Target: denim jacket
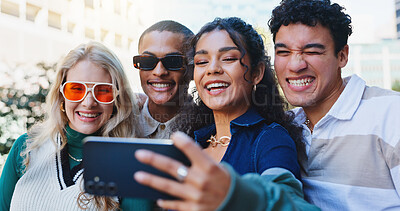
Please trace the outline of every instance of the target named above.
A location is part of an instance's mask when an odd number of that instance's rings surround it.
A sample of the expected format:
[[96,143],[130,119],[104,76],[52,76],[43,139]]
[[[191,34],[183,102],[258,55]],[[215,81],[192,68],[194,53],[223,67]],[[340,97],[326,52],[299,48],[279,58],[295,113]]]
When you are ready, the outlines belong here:
[[[286,169],[293,173],[299,180],[300,176],[300,170],[297,158],[297,154],[295,144],[285,128],[276,123],[266,124],[264,119],[252,106],[244,114],[233,120],[230,123],[231,140],[221,162],[229,163],[238,173],[242,175],[246,173],[256,173],[261,174],[269,168],[278,167]],[[203,148],[207,148],[209,144],[207,141],[211,135],[215,135],[216,131],[215,124],[213,124],[196,131],[195,132],[195,139]]]

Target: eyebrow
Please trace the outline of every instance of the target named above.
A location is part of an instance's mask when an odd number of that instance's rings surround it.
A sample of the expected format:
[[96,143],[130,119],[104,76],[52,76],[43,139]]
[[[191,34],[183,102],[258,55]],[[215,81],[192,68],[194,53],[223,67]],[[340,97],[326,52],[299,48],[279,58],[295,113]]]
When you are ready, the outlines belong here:
[[[167,53],[166,55],[184,55],[180,52],[169,52],[171,53]],[[157,56],[153,53],[148,51],[145,51],[141,54],[143,55],[144,54],[148,54],[156,57]]]
[[238,50],[239,52],[239,48],[235,46],[236,47],[231,46],[233,47],[224,47],[219,49],[219,52],[224,52],[232,50]]
[[[303,49],[301,50],[312,48],[318,48],[324,50],[327,48],[323,45],[318,43],[309,43],[311,44],[307,44],[301,48]],[[288,48],[285,44],[281,43],[276,43],[275,46],[275,48],[280,48],[278,47],[284,48]]]
[[325,46],[321,44],[317,43],[310,43],[312,44],[308,44],[303,47],[303,49],[314,48],[324,49],[323,50],[325,49]]
[[283,48],[287,48],[287,46],[285,44],[281,43],[276,43],[274,47],[275,48],[282,47]]
[[[240,51],[238,47],[234,46],[236,47],[231,46],[233,47],[223,47],[218,50],[218,52],[226,52],[232,50],[236,50]],[[208,54],[208,51],[204,50],[200,50],[196,52],[195,51],[195,55],[200,54]]]

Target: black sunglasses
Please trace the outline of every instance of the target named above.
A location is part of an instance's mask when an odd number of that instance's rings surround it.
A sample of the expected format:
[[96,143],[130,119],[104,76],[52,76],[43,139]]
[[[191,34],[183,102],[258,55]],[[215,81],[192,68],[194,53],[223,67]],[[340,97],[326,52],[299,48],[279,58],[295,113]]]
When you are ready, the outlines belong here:
[[134,67],[138,69],[147,71],[152,70],[156,67],[159,61],[161,61],[163,65],[167,70],[174,71],[181,70],[184,66],[185,57],[182,55],[167,55],[164,57],[160,58],[150,55],[139,55],[133,57],[133,61]]

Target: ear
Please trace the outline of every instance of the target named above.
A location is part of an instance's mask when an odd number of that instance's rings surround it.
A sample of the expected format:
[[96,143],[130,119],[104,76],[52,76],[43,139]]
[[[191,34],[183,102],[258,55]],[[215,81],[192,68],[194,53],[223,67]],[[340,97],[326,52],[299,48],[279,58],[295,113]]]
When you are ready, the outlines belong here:
[[264,75],[265,69],[265,63],[262,62],[261,61],[253,71],[252,76],[252,81],[253,85],[259,84],[262,79]]
[[340,68],[344,68],[346,65],[348,61],[349,47],[348,45],[345,45],[341,51],[339,51],[337,57],[338,55],[339,62],[339,66]]

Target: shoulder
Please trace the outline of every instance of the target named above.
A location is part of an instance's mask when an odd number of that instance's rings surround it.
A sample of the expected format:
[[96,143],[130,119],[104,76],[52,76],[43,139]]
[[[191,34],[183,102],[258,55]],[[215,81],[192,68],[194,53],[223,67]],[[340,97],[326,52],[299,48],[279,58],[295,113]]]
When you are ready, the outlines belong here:
[[25,134],[21,135],[18,139],[17,138],[13,144],[12,148],[21,152],[21,151],[25,149],[26,145],[26,142],[29,138],[26,132]]
[[135,93],[135,96],[137,100],[139,110],[143,110],[142,109],[148,97],[143,93]]
[[394,121],[395,122],[400,122],[400,92],[384,89],[377,87],[370,87],[366,86],[363,94],[361,103],[358,110],[359,115],[366,115],[370,117],[378,118],[377,120],[382,122],[382,123]]
[[290,138],[288,131],[281,125],[275,122],[274,122],[270,124],[269,125],[264,123],[262,126],[260,134],[261,135],[266,136],[264,135],[273,136],[282,136],[286,137],[287,136]]
[[257,135],[257,140],[259,143],[262,139],[262,143],[278,145],[287,145],[295,147],[294,141],[293,141],[288,132],[284,127],[277,123],[274,122],[270,124],[269,125],[264,123],[262,126],[258,136]]
[[24,159],[21,154],[25,149],[26,147],[26,141],[28,140],[28,136],[26,133],[22,135],[14,142],[12,147],[7,158],[7,160],[11,160],[9,162],[13,163],[13,164],[16,168],[15,167],[17,174],[22,177],[22,173],[24,169],[23,161]]
[[373,86],[373,87],[366,86],[362,97],[363,100],[367,100],[375,98],[387,98],[387,100],[400,100],[400,92],[398,92],[391,90],[385,89],[378,87]]

